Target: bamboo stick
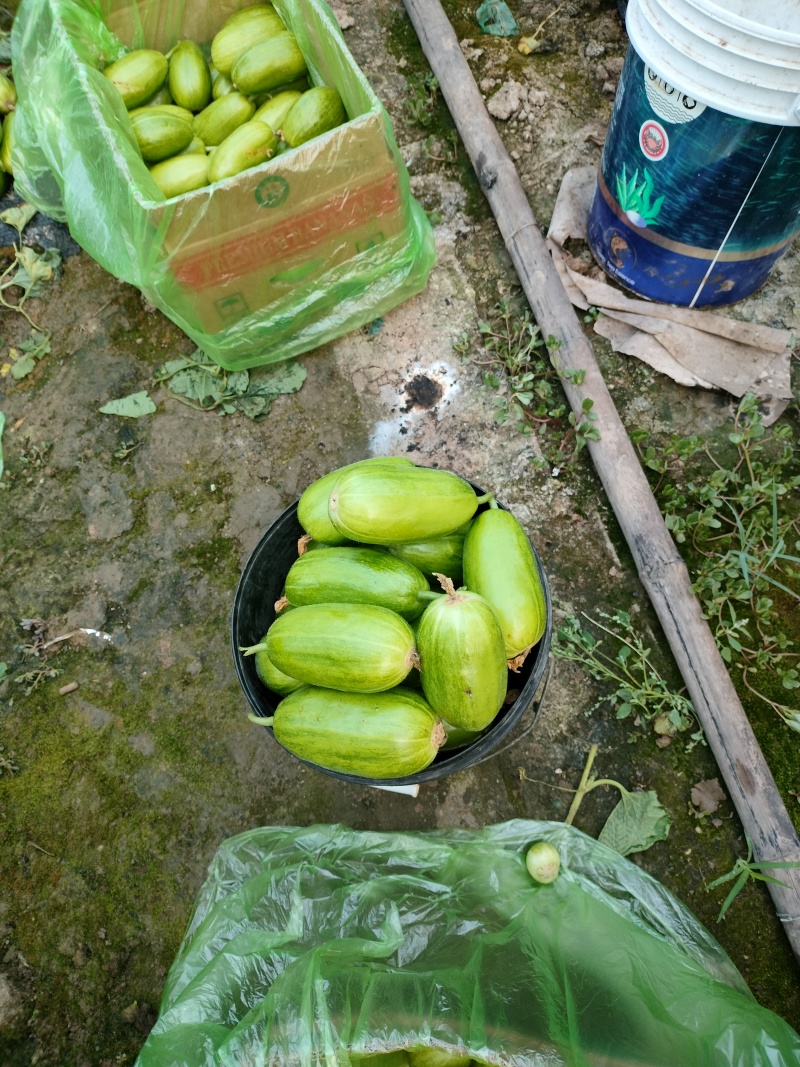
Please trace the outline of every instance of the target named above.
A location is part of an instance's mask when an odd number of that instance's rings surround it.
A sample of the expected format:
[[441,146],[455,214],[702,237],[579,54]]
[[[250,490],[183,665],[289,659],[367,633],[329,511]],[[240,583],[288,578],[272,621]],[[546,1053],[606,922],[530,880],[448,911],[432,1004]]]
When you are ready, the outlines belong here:
[[[690,584],[689,574],[673,542],[584,333],[553,264],[517,172],[490,117],[440,0],[403,0],[495,218],[543,337],[553,336],[559,343],[557,355],[560,368],[585,370],[583,383],[562,382],[572,409],[579,418],[584,399],[591,399],[601,440],[589,443],[590,454],[633,556],[641,580],[653,604],[742,825],[752,841],[755,860],[800,861],[800,842]],[[767,885],[796,958],[800,962],[800,869],[789,868],[774,872],[784,885]]]

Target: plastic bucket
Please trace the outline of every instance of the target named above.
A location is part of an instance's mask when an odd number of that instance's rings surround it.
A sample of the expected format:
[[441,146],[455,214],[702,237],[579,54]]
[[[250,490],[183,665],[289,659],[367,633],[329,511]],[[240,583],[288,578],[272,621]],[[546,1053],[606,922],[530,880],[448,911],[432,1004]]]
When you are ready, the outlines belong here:
[[[587,226],[589,246],[604,270],[632,292],[658,301],[693,307],[724,305],[743,299],[763,284],[800,229],[800,7],[796,0],[777,0],[755,6],[748,0],[727,0],[724,8],[713,0],[629,0],[626,27],[631,41],[617,92]],[[758,22],[747,11],[756,8]]]
[[[248,703],[259,718],[272,716],[281,698],[266,687],[256,673],[254,657],[245,657],[239,650],[261,640],[275,617],[274,604],[282,595],[286,574],[297,557],[297,542],[304,532],[297,518],[296,501],[265,531],[244,568],[235,593],[231,624],[232,653],[237,676]],[[493,722],[471,743],[461,748],[441,750],[432,764],[418,774],[379,780],[333,771],[302,760],[307,766],[341,780],[368,786],[408,786],[435,780],[482,762],[513,729],[532,705],[547,665],[553,625],[550,589],[541,561],[534,547],[534,552],[546,600],[546,629],[540,641],[528,655],[518,673],[509,672],[508,691],[517,693],[513,703],[504,705]],[[486,492],[473,484],[478,496]],[[272,727],[264,727],[273,738]]]

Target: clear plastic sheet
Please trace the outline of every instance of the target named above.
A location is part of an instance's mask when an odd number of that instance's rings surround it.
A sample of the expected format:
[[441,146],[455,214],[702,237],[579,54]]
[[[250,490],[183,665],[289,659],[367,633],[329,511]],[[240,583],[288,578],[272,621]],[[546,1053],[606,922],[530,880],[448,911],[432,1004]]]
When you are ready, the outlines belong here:
[[323,0],[275,0],[275,6],[297,38],[314,83],[337,86],[350,118],[342,127],[225,182],[165,202],[140,156],[122,99],[100,71],[129,47],[168,49],[184,36],[206,46],[226,17],[249,0],[22,0],[13,25],[12,56],[19,97],[15,126],[14,172],[19,193],[51,217],[68,223],[73,238],[110,273],[134,285],[225,369],[244,369],[297,355],[361,326],[423,289],[434,260],[432,230],[423,210],[410,194],[408,173],[397,149],[388,115],[348,51],[335,18]]
[[[253,829],[223,843],[213,861],[182,944],[167,977],[159,1017],[134,1067],[309,1067],[313,1064],[346,1067],[362,1054],[430,1046],[465,1053],[479,1063],[531,1067],[795,1067],[800,1059],[800,1037],[778,1016],[759,1006],[719,944],[667,889],[618,854],[563,823],[514,821],[483,829],[403,833],[356,832],[341,825]],[[560,851],[562,872],[551,886],[536,886],[525,869],[524,854],[533,840],[547,840]]]

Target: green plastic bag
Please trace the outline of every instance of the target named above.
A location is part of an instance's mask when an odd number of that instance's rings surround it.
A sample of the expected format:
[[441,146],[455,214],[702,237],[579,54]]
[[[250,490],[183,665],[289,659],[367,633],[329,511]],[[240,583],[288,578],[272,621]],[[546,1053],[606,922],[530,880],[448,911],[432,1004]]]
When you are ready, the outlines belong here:
[[275,0],[275,6],[298,40],[314,84],[335,85],[350,117],[344,125],[231,180],[165,202],[140,156],[122,99],[100,71],[129,48],[154,47],[166,51],[184,36],[207,46],[225,18],[250,0],[22,0],[12,30],[12,59],[18,93],[13,164],[18,192],[49,216],[68,223],[73,238],[110,273],[134,285],[223,367],[234,370],[266,364],[305,352],[373,320],[423,288],[434,261],[432,229],[423,211],[410,194],[408,174],[397,149],[387,114],[348,51],[336,19],[323,0]]
[[[256,1067],[260,1065],[348,1067],[365,1054],[433,1046],[467,1055],[480,1063],[523,1067],[796,1067],[800,1057],[800,1037],[778,1016],[760,1007],[720,946],[686,908],[661,885],[617,853],[563,823],[513,821],[476,832],[461,830],[408,833],[361,833],[338,825],[250,830],[225,842],[217,852],[182,944],[167,977],[159,1017],[134,1067]],[[559,850],[562,864],[558,879],[548,886],[536,886],[525,869],[524,854],[533,840],[547,840]]]
[[482,31],[487,34],[504,37],[509,37],[519,35],[520,31],[515,19],[507,4],[502,0],[486,0],[478,8],[475,14],[479,25]]

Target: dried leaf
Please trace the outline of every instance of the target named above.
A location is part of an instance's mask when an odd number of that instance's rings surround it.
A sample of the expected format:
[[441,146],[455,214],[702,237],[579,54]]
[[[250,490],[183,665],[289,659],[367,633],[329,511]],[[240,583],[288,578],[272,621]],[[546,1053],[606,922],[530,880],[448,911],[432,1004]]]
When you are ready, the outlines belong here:
[[40,254],[30,247],[24,247],[15,254],[18,265],[8,284],[21,286],[26,292],[27,296],[35,297],[39,295],[43,283],[54,279],[61,264],[62,257],[59,249],[51,248]]
[[719,780],[715,779],[705,780],[698,783],[691,789],[691,802],[701,813],[711,814],[717,811],[721,802],[726,799],[725,794],[720,785]]
[[27,224],[37,212],[38,208],[28,203],[23,203],[8,209],[0,213],[0,218],[4,223],[17,229],[20,235]]
[[137,418],[156,412],[156,406],[145,390],[140,392],[110,401],[99,409],[100,413],[111,414],[131,418]]

